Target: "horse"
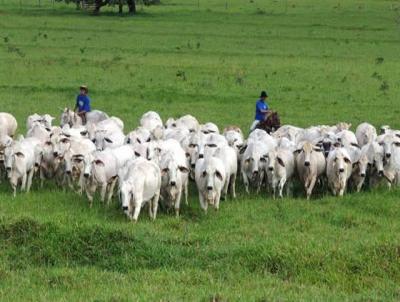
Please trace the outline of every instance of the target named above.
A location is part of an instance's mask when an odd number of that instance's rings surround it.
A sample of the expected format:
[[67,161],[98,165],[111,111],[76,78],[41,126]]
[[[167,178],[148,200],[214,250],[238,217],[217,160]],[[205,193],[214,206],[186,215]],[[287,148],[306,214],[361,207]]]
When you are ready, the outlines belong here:
[[[61,115],[61,127],[68,124],[70,127],[79,126],[83,125],[82,118],[74,111],[68,108],[64,108]],[[101,121],[109,118],[109,116],[105,113],[99,110],[92,110],[94,111],[87,112],[86,115],[86,123],[89,122],[97,123]]]
[[265,120],[258,123],[256,127],[256,129],[260,129],[265,131],[269,134],[274,132],[281,127],[280,118],[278,112],[274,111],[269,111],[266,116]]

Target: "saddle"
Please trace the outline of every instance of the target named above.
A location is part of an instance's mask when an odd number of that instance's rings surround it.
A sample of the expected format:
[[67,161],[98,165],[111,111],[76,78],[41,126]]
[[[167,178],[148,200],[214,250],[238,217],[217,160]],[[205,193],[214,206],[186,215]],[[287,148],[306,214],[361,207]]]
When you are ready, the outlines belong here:
[[280,118],[278,112],[274,111],[269,111],[266,115],[266,116],[265,120],[260,122],[256,127],[256,129],[260,129],[265,131],[269,134],[274,132],[281,127]]

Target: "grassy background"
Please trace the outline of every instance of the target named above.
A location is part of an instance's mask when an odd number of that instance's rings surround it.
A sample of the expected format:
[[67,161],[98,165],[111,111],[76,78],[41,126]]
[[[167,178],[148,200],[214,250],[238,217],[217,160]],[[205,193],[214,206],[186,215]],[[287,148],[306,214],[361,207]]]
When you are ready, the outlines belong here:
[[[157,110],[163,118],[191,113],[204,122],[213,121],[222,127],[228,124],[237,124],[247,130],[252,120],[254,103],[261,89],[269,90],[270,105],[281,113],[283,122],[303,126],[347,121],[355,124],[366,120],[378,126],[385,124],[400,127],[398,97],[400,90],[399,34],[400,6],[397,1],[313,0],[292,1],[246,0],[221,1],[197,0],[164,0],[161,6],[140,8],[137,16],[118,16],[115,9],[107,9],[97,18],[78,11],[71,6],[43,1],[40,8],[35,1],[0,0],[0,110],[12,112],[18,119],[21,134],[25,132],[25,117],[34,112],[60,115],[59,107],[72,106],[79,84],[88,83],[94,106],[124,119],[127,131],[137,126],[138,119],[146,110]],[[184,206],[180,221],[163,212],[153,224],[143,212],[137,225],[129,224],[117,206],[106,208],[99,204],[89,210],[85,199],[70,192],[60,192],[50,183],[42,191],[36,187],[30,195],[21,194],[13,201],[8,184],[1,184],[0,189],[0,296],[2,300],[63,301],[79,300],[116,301],[149,300],[234,300],[252,301],[275,300],[400,300],[399,192],[380,190],[336,199],[328,196],[308,202],[300,198],[273,201],[262,196],[245,196],[241,193],[236,201],[224,202],[219,213],[201,214],[194,188],[189,207]]]

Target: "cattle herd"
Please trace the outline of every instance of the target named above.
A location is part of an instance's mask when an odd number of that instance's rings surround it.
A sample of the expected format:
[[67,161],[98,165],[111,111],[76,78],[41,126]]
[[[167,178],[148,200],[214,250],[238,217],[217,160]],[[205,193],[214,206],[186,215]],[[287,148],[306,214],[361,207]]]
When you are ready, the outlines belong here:
[[247,194],[251,191],[282,197],[284,188],[287,195],[292,193],[294,180],[302,184],[307,200],[312,195],[315,187],[328,188],[335,196],[341,196],[350,190],[359,192],[363,187],[373,188],[382,182],[390,186],[400,184],[400,132],[384,125],[378,134],[374,126],[368,123],[359,124],[354,133],[350,129],[350,124],[342,123],[332,126],[313,126],[305,129],[289,125],[284,125],[271,134],[259,129],[255,130],[245,139],[241,130],[235,126],[226,127],[221,134],[215,123],[200,124],[192,115],[186,115],[177,119],[169,118],[163,123],[159,115],[151,110],[141,117],[139,127],[125,135],[123,121],[96,110],[87,114],[87,123],[83,126],[81,118],[66,107],[62,112],[60,126],[52,126],[54,118],[47,114],[43,115],[33,114],[27,118],[27,135],[16,137],[17,121],[10,113],[0,113],[0,181],[8,179],[15,197],[17,188],[29,192],[34,177],[39,178],[41,188],[45,180],[54,180],[58,186],[70,188],[80,194],[86,193],[91,207],[96,190],[100,189],[100,198],[109,205],[116,191],[123,210],[130,219],[137,221],[141,208],[147,203],[150,217],[155,220],[159,204],[166,208],[174,209],[178,217],[182,198],[188,204],[188,182],[193,179],[197,187],[201,209],[207,212],[208,204],[218,210],[221,199],[236,198],[235,190],[237,175],[243,181]]

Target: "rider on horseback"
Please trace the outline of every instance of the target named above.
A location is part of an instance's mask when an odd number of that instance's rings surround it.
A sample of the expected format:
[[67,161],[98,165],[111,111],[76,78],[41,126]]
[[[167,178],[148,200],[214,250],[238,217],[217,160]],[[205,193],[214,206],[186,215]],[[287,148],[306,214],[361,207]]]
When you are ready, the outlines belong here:
[[269,111],[269,107],[267,103],[265,102],[268,97],[268,94],[264,91],[262,91],[259,99],[256,104],[255,120],[254,121],[250,128],[250,131],[253,131],[259,123],[265,120],[266,118],[266,116]]
[[76,104],[74,110],[81,118],[82,120],[82,124],[86,124],[86,113],[91,111],[90,103],[90,99],[88,95],[88,87],[84,85],[80,85],[80,94],[77,96],[76,100]]

